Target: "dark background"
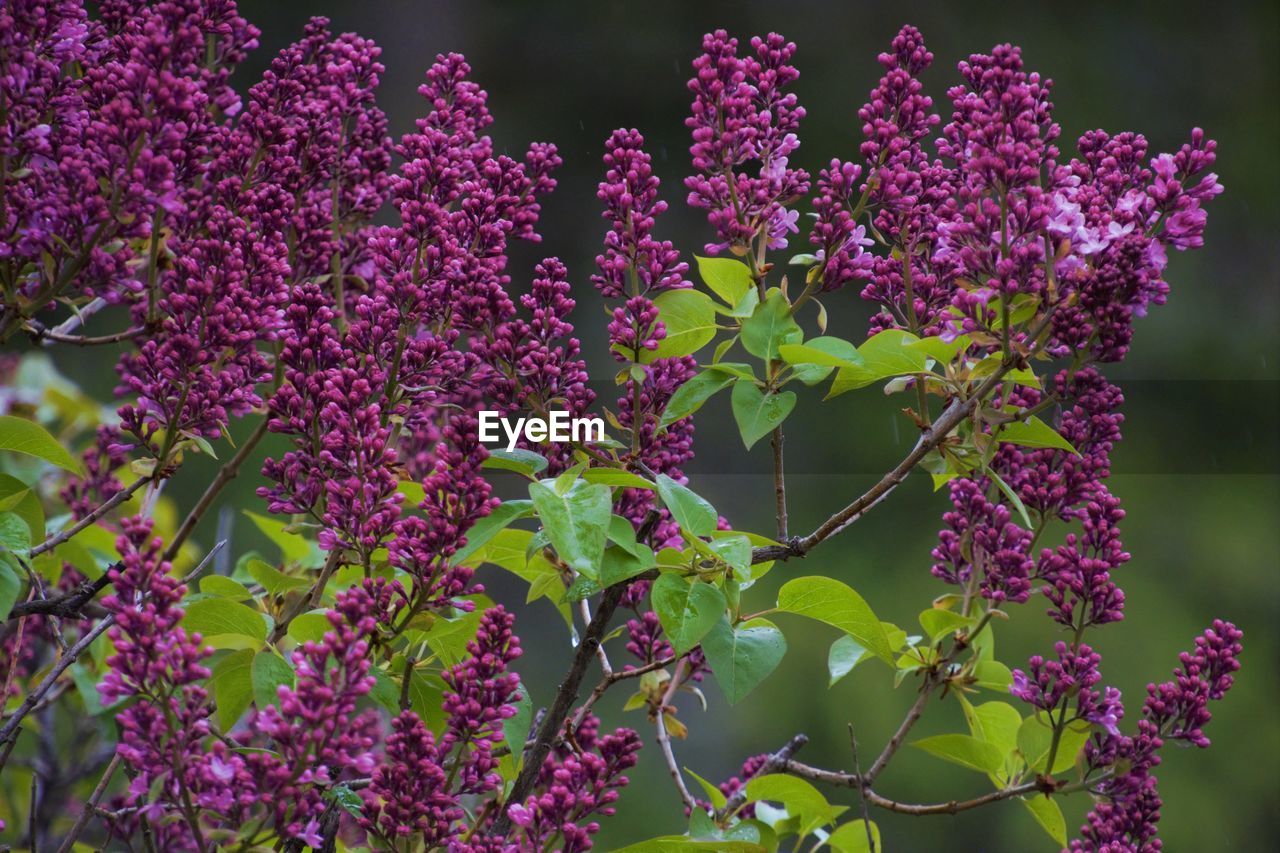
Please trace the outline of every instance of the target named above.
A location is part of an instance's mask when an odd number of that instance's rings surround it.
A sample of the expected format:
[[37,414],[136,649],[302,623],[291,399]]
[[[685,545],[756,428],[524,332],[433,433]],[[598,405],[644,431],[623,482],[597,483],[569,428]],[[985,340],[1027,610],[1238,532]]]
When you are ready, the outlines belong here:
[[[243,13],[263,29],[262,46],[236,76],[243,90],[314,13],[378,41],[387,67],[379,97],[398,136],[424,111],[415,91],[436,52],[464,52],[490,97],[497,148],[518,156],[532,139],[553,141],[565,160],[559,189],[544,203],[542,246],[515,248],[510,273],[519,292],[539,257],[558,254],[569,266],[580,304],[574,318],[595,376],[610,377],[600,304],[588,282],[604,228],[595,199],[603,140],[615,126],[637,126],[646,136],[671,207],[658,229],[691,255],[711,236],[702,217],[684,207],[680,181],[688,171],[685,82],[703,32],[721,26],[742,38],[776,29],[800,44],[798,94],[807,111],[798,162],[814,171],[833,156],[856,160],[860,133],[856,112],[882,70],[874,59],[904,22],[920,26],[937,58],[925,81],[945,120],[956,61],[1005,41],[1022,45],[1029,66],[1052,78],[1065,150],[1088,128],[1141,131],[1155,151],[1174,150],[1197,124],[1220,142],[1217,169],[1227,190],[1212,206],[1205,249],[1171,258],[1171,303],[1141,323],[1130,359],[1108,371],[1126,390],[1126,440],[1115,452],[1111,488],[1126,501],[1125,544],[1134,557],[1117,578],[1128,595],[1127,620],[1090,636],[1104,655],[1103,676],[1125,692],[1131,729],[1147,681],[1166,679],[1179,653],[1215,617],[1231,618],[1246,631],[1244,669],[1228,700],[1214,706],[1210,751],[1166,749],[1160,775],[1166,806],[1161,827],[1167,850],[1260,850],[1277,835],[1277,592],[1280,486],[1276,436],[1277,224],[1278,63],[1276,6],[1269,4],[965,4],[768,2],[698,3],[273,2],[241,1]],[[800,730],[812,738],[802,757],[825,766],[851,768],[846,724],[853,723],[866,756],[877,752],[913,697],[909,685],[893,691],[884,667],[871,662],[828,691],[824,658],[835,631],[796,620],[783,622],[791,647],[783,667],[741,704],[730,709],[710,681],[705,714],[690,696],[679,700],[692,737],[676,746],[681,763],[712,780],[734,774],[745,756],[774,749]],[[764,609],[783,580],[804,573],[828,573],[856,587],[884,618],[905,626],[944,588],[928,574],[929,554],[947,500],[918,474],[866,519],[798,564],[778,567],[747,599]],[[787,424],[793,531],[806,532],[894,464],[911,443],[897,401],[871,388],[824,405],[809,392]],[[739,528],[768,531],[773,527],[767,441],[745,454],[722,398],[699,421],[694,486]],[[1006,803],[955,817],[910,818],[874,813],[890,850],[1049,850],[1050,843],[1018,805]],[[644,718],[619,713],[625,691],[604,700],[607,722],[636,726],[648,742],[615,818],[604,821],[601,849],[683,828],[679,804]],[[900,801],[928,801],[977,795],[988,783],[976,775],[904,748],[877,787]],[[539,705],[547,703],[572,652],[563,623],[541,602],[521,612],[519,631],[528,652],[519,666]],[[998,630],[1000,659],[1015,667],[1059,638],[1035,599]],[[828,297],[832,334],[859,339],[870,309],[851,290]],[[959,709],[951,700],[932,706],[916,735],[965,730]],[[248,465],[227,503],[246,506],[259,479]],[[169,493],[186,505],[199,491],[200,471],[191,471]],[[519,591],[494,573],[484,577],[497,597],[520,602]],[[69,373],[108,381],[70,353],[59,366]],[[1078,794],[1065,803],[1071,832],[1088,805]],[[257,544],[242,523],[235,529],[235,552]],[[831,791],[832,801],[853,805],[851,791]],[[596,390],[608,401],[615,395],[607,379]]]

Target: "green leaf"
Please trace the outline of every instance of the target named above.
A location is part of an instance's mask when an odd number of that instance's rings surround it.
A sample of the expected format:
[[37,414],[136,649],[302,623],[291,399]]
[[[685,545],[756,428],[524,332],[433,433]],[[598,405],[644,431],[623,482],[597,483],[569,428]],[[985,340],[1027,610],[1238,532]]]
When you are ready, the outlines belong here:
[[988,467],[984,467],[984,472],[997,486],[1017,511],[1026,529],[1035,529],[1024,503],[1020,497],[1004,480]]
[[955,734],[944,734],[918,740],[910,745],[944,760],[965,767],[987,773],[995,773],[1003,767],[1004,755],[997,746],[969,735]]
[[12,476],[0,474],[0,511],[11,511],[18,515],[26,524],[30,531],[30,543],[33,547],[45,539],[45,516],[39,497],[22,481]]
[[655,350],[642,350],[639,359],[640,364],[648,364],[657,359],[691,355],[713,339],[717,330],[716,314],[714,304],[706,292],[690,289],[678,289],[664,292],[654,299],[654,304],[659,310],[659,317],[666,330],[666,335]]
[[0,559],[0,619],[7,619],[8,615],[12,609],[18,597],[22,582],[14,568],[9,563],[10,558]]
[[734,381],[734,376],[726,372],[715,370],[704,370],[681,385],[669,400],[664,410],[659,427],[668,425],[691,415],[698,411],[714,394],[726,387]]
[[82,474],[81,465],[57,440],[38,424],[27,419],[10,415],[0,416],[0,449],[34,456],[75,474]]
[[264,650],[254,656],[252,664],[252,690],[254,700],[258,708],[262,709],[272,704],[278,704],[278,689],[282,684],[292,688],[294,684],[294,670],[291,664],[272,651]]
[[965,709],[973,736],[992,744],[1006,756],[1016,749],[1018,736],[1023,721],[1017,709],[1005,702],[991,701],[975,707],[970,706]]
[[696,646],[721,618],[725,611],[726,601],[723,593],[716,587],[706,583],[695,581],[691,583],[674,573],[663,573],[654,582],[651,593],[651,601],[662,625],[677,654],[683,654]]
[[636,540],[636,531],[630,520],[622,516],[614,514],[611,517],[607,534],[609,541],[617,545],[634,556],[639,556],[644,553],[647,548]]
[[585,576],[578,576],[564,593],[563,598],[566,602],[575,603],[602,592],[602,585],[597,579]]
[[750,571],[752,552],[751,540],[744,534],[734,533],[725,530],[728,535],[718,537],[707,543],[709,550],[715,553],[717,557],[739,573],[745,573]]
[[746,448],[750,449],[758,440],[783,422],[795,407],[796,395],[791,391],[775,392],[766,395],[751,381],[738,379],[733,388],[731,398],[733,413]]
[[518,689],[518,695],[511,703],[516,709],[516,713],[502,721],[502,729],[505,740],[513,756],[520,760],[531,729],[533,717],[533,706],[528,692],[522,682]]
[[1066,822],[1060,807],[1054,798],[1041,794],[1036,794],[1028,798],[1023,798],[1019,800],[1036,821],[1060,848],[1066,848],[1067,842]]
[[9,551],[24,556],[30,551],[32,535],[27,522],[15,512],[2,512],[0,516],[0,546]]
[[636,549],[632,550],[612,544],[606,548],[602,559],[598,585],[602,588],[627,580],[652,568],[656,563],[655,555],[649,547],[639,543],[634,543]]
[[254,696],[252,673],[254,651],[250,649],[242,649],[237,651],[233,651],[221,658],[212,670],[213,693],[217,704],[217,714],[219,727],[225,732],[230,730],[248,707]]
[[361,797],[345,783],[340,783],[329,790],[326,794],[326,798],[334,802],[345,811],[354,817],[359,818],[363,816],[364,803]]
[[540,473],[548,467],[548,460],[540,454],[530,450],[517,448],[512,450],[496,448],[489,450],[489,454],[482,464],[484,468],[513,471],[531,478]]
[[1002,693],[1007,693],[1012,681],[1012,676],[1008,667],[999,661],[991,660],[981,660],[974,667],[974,676],[977,680],[976,685],[980,687]]
[[1016,421],[1005,424],[995,436],[1001,442],[1033,447],[1062,449],[1077,455],[1078,451],[1059,433],[1037,417],[1032,416],[1023,421]]
[[871,842],[868,842],[868,822],[858,819],[841,825],[830,834],[827,844],[837,853],[883,853],[884,848],[881,843],[880,832],[875,822],[869,822]]
[[250,559],[246,565],[246,570],[252,578],[266,590],[270,595],[282,595],[294,590],[310,588],[312,582],[305,578],[287,575],[260,559]]
[[741,337],[745,350],[763,360],[777,360],[780,356],[780,347],[785,344],[800,343],[804,334],[792,316],[791,307],[779,289],[774,288],[769,291],[765,301],[756,307],[751,316],[742,323]]
[[[427,724],[428,728],[438,731],[443,728],[445,717],[441,706],[445,687],[443,680],[438,675],[431,673],[424,674],[420,669],[414,669],[410,674],[409,699],[409,707]],[[473,630],[470,638],[475,638]]]
[[717,681],[730,705],[735,704],[747,695],[779,665],[787,649],[784,634],[773,625],[763,620],[755,620],[743,626],[731,627],[726,618],[721,618],[702,640],[702,649]]
[[892,650],[883,626],[864,599],[850,587],[832,578],[815,576],[794,579],[786,583],[778,592],[778,609],[825,622],[845,632],[878,657],[892,665],[893,661]]
[[599,564],[605,547],[611,514],[612,495],[609,486],[578,481],[564,494],[558,493],[549,480],[529,484],[529,491],[540,520],[560,558],[579,573],[592,578],[598,578]]
[[614,487],[634,488],[652,491],[656,490],[656,485],[651,481],[630,472],[618,468],[601,467],[597,468],[588,468],[582,472],[582,478],[589,483],[598,484]]
[[802,837],[817,827],[834,822],[838,814],[837,809],[830,804],[816,787],[803,779],[783,774],[769,774],[753,778],[747,782],[747,802],[769,801],[781,803],[790,815],[800,819]]
[[1063,772],[1074,765],[1077,757],[1092,733],[1092,727],[1087,721],[1079,720],[1067,725],[1062,731],[1052,769],[1045,770],[1052,743],[1053,731],[1045,722],[1032,715],[1022,722],[1017,735],[1017,746],[1028,766],[1034,771],[1047,772],[1051,775]]
[[246,510],[243,513],[279,548],[286,561],[302,563],[311,555],[311,543],[301,536],[293,533],[286,532],[286,523]]
[[844,634],[831,644],[828,655],[829,688],[845,677],[861,662],[874,655],[866,649],[850,636]]
[[512,500],[501,503],[488,515],[478,520],[466,533],[466,545],[453,556],[452,561],[457,564],[462,564],[501,530],[516,520],[530,516],[533,512],[533,503],[527,500]]
[[905,346],[909,349],[921,351],[940,364],[948,364],[953,360],[957,353],[966,350],[971,343],[971,339],[965,335],[960,335],[948,342],[939,337],[929,337],[906,343]]
[[925,353],[907,346],[919,339],[907,331],[895,329],[886,329],[865,342],[857,349],[864,363],[859,366],[843,367],[839,370],[827,396],[831,398],[847,391],[861,388],[890,377],[924,372],[927,358]]
[[688,488],[664,474],[659,474],[657,480],[658,492],[664,504],[684,532],[692,537],[709,536],[716,528],[718,521],[718,515],[711,504]]
[[200,632],[203,642],[216,648],[258,649],[266,642],[267,626],[262,613],[243,604],[223,598],[211,598],[189,603],[182,621],[183,628],[189,632]]
[[483,613],[478,607],[476,610],[453,619],[439,618],[425,637],[427,644],[442,660],[446,666],[454,666],[469,656],[468,645],[475,638]]
[[962,628],[973,624],[973,619],[951,610],[936,608],[930,608],[920,613],[918,618],[921,625],[930,638],[935,640],[944,635],[949,635]]
[[853,344],[843,339],[835,337],[819,337],[808,340],[803,344],[784,344],[779,348],[782,359],[790,364],[797,365],[809,364],[835,368],[846,367],[856,368],[863,365],[863,359]]
[[729,306],[736,306],[748,292],[755,288],[749,267],[741,261],[731,258],[713,258],[694,255],[699,272],[704,283]]
[[317,609],[294,617],[288,624],[287,635],[296,642],[300,644],[308,641],[320,642],[326,633],[332,629],[324,609]]
[[751,365],[745,363],[729,362],[721,362],[706,366],[706,370],[712,372],[722,374],[726,374],[736,378],[755,379],[755,372]]
[[686,767],[684,769],[686,773],[697,781],[707,797],[707,801],[711,803],[714,808],[718,809],[723,808],[727,801],[725,794],[715,785],[695,772]]
[[210,575],[200,579],[199,588],[202,593],[235,601],[243,601],[252,599],[253,597],[249,590],[242,584],[228,577],[217,575]]

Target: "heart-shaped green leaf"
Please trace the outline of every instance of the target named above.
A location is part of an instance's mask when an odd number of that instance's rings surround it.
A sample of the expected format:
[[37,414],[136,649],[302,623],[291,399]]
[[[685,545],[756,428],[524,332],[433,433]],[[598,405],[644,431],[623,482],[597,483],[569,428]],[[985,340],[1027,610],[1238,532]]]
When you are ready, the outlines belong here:
[[717,587],[698,581],[690,582],[675,573],[667,573],[659,576],[654,583],[651,593],[652,603],[662,625],[677,654],[683,654],[696,646],[724,614],[726,601],[723,593]]
[[702,640],[703,651],[715,677],[730,704],[736,704],[756,687],[779,665],[787,649],[785,638],[780,630],[764,620],[756,620],[749,624],[735,628],[731,627],[727,619],[722,618]]
[[796,396],[793,392],[787,391],[764,394],[752,381],[738,380],[734,385],[731,397],[733,412],[744,444],[749,449],[761,438],[783,422],[795,407]]

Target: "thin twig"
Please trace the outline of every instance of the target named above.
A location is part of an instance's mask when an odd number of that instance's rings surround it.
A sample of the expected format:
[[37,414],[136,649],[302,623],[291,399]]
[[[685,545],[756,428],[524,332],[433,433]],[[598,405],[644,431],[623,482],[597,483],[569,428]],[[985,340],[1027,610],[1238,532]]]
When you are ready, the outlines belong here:
[[685,808],[691,812],[697,805],[684,780],[673,750],[670,736],[665,723],[666,710],[669,706],[684,674],[687,659],[681,658],[660,701],[655,718],[656,736],[669,773],[672,777]]
[[919,695],[900,724],[868,771],[865,778],[868,785],[882,772],[902,744],[912,728],[922,715],[936,685],[935,675],[930,671],[921,687]]
[[116,753],[105,770],[100,780],[86,803],[80,815],[58,849],[58,853],[69,853],[72,849],[80,834],[94,813],[110,782],[121,762],[120,754]]
[[36,343],[48,342],[75,345],[81,347],[113,344],[132,339],[144,333],[146,329],[142,327],[133,327],[117,333],[98,336],[67,335],[46,327],[38,321],[29,319],[26,324],[32,341]]
[[929,804],[911,804],[899,802],[879,795],[869,788],[866,779],[857,775],[817,768],[790,759],[782,769],[787,773],[812,781],[838,786],[863,789],[867,802],[879,808],[898,813],[917,815],[953,814],[1040,790],[1041,782],[1031,782],[1021,785],[1002,789],[968,800]]
[[[858,784],[857,788],[859,796],[860,807],[867,839],[869,853],[876,853],[877,848],[872,831],[865,785]],[[862,778],[859,762],[857,742],[852,723],[848,723],[848,729],[853,761],[854,772],[857,777]]]
[[642,676],[650,672],[656,671],[670,665],[676,661],[677,657],[673,655],[639,666],[623,670],[609,671],[596,686],[588,698],[576,713],[571,727],[575,729],[580,725],[592,708],[610,687],[621,681]]
[[865,784],[869,787],[885,768],[904,742],[910,731],[922,715],[934,690],[946,682],[948,668],[958,655],[970,646],[979,633],[984,629],[992,617],[992,612],[988,610],[967,633],[958,636],[947,653],[927,670],[918,696],[901,723],[865,776]]
[[788,525],[788,516],[784,466],[784,435],[780,425],[772,430],[772,443],[774,462],[775,507],[777,523],[778,541],[785,542],[789,538]]
[[[809,741],[805,734],[797,734],[789,742],[766,758],[751,778],[757,777],[777,772],[786,768],[794,755]],[[744,784],[726,800],[725,804],[715,812],[714,819],[721,826],[740,809],[747,799],[747,787],[745,779]]]
[[674,782],[684,806],[690,812],[698,806],[684,781],[671,744],[671,739],[665,724],[665,713],[660,711],[655,718],[656,737],[669,772]]
[[29,615],[41,614],[55,616],[60,618],[77,619],[84,618],[86,614],[80,611],[110,582],[109,575],[110,569],[120,567],[118,562],[95,580],[82,583],[73,589],[54,598],[38,599],[15,603],[8,614],[8,620],[16,619]]
[[342,552],[341,547],[335,547],[330,553],[323,566],[320,574],[309,592],[297,600],[287,613],[282,616],[275,626],[268,640],[268,644],[274,644],[284,637],[292,620],[305,611],[316,608],[321,600],[324,591],[330,578],[341,562]]
[[113,509],[128,500],[138,490],[154,479],[150,477],[144,477],[135,481],[117,493],[83,518],[71,526],[50,537],[40,544],[33,547],[30,552],[30,557],[35,557],[58,546],[70,539],[81,531],[94,523]]

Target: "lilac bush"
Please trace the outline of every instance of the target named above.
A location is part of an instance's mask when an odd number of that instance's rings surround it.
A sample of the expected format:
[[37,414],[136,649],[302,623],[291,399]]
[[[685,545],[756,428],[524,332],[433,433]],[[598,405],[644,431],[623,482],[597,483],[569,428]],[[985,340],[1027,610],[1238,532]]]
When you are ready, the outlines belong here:
[[[0,830],[17,847],[191,850],[585,850],[618,807],[647,731],[671,774],[673,815],[690,829],[628,850],[769,850],[821,843],[841,852],[879,848],[872,808],[925,816],[1019,801],[1061,849],[1158,851],[1160,750],[1171,740],[1206,748],[1205,729],[1240,665],[1241,631],[1217,620],[1179,658],[1172,680],[1150,685],[1134,725],[1092,644],[1093,631],[1125,617],[1123,507],[1108,485],[1124,394],[1104,373],[1132,347],[1135,321],[1167,300],[1170,253],[1202,246],[1216,145],[1197,128],[1176,152],[1153,154],[1140,134],[1089,131],[1064,155],[1046,78],[1025,69],[1020,49],[1006,44],[961,61],[946,123],[920,81],[934,60],[918,30],[906,25],[879,58],[884,73],[857,114],[864,139],[855,161],[832,159],[815,177],[792,165],[805,112],[794,92],[796,46],[774,32],[743,43],[722,30],[706,35],[692,64],[688,204],[706,215],[705,256],[684,256],[662,224],[668,204],[639,129],[618,129],[607,139],[598,197],[607,226],[594,272],[545,257],[518,298],[507,258],[511,240],[539,241],[540,204],[562,159],[546,142],[515,158],[496,152],[486,96],[461,55],[438,56],[420,89],[423,117],[396,143],[378,106],[379,48],[315,18],[242,97],[228,81],[259,35],[228,0],[109,0],[92,19],[77,0],[13,0],[0,8],[0,338],[15,349],[4,371],[46,346],[107,348],[118,360],[112,411],[67,395],[37,410],[17,403],[0,420],[0,448],[33,458],[0,479],[1,766],[16,766],[61,713],[95,716],[106,755],[40,819],[41,785]],[[690,731],[673,698],[715,683],[732,705],[763,683],[784,657],[791,615],[834,627],[833,679],[859,665],[887,668],[916,701],[882,751],[851,772],[801,762],[804,735],[747,761],[740,775],[717,785],[686,772],[675,747]],[[903,396],[915,447],[872,486],[804,536],[789,529],[783,425],[797,405],[796,382],[838,395],[874,386]],[[917,629],[887,623],[845,582],[795,571],[808,553],[861,519],[918,468],[947,496]],[[718,513],[686,475],[699,408],[726,388],[744,446],[771,441],[777,529],[749,533]],[[479,569],[509,571],[557,609],[577,638],[561,681],[525,686],[514,615],[477,581]],[[274,545],[268,557],[192,538],[268,434],[280,437],[244,516]],[[940,791],[937,803],[905,803],[880,794],[879,777],[905,744],[984,775],[991,790]],[[604,409],[610,427],[605,439],[489,448],[478,439],[480,413],[584,416]],[[603,302],[619,398],[597,402],[570,316],[586,278]],[[995,658],[992,635],[1010,617],[1044,624],[1044,652],[1011,667]],[[826,302],[856,294],[875,308],[868,330],[829,334]],[[218,462],[195,504],[180,507],[163,491],[199,455]],[[913,740],[912,729],[939,696],[960,707],[956,732]],[[636,727],[605,731],[595,712],[621,683]],[[1094,804],[1076,839],[1068,839],[1059,800],[1084,793]],[[750,590],[770,570],[792,574],[771,603]]]

